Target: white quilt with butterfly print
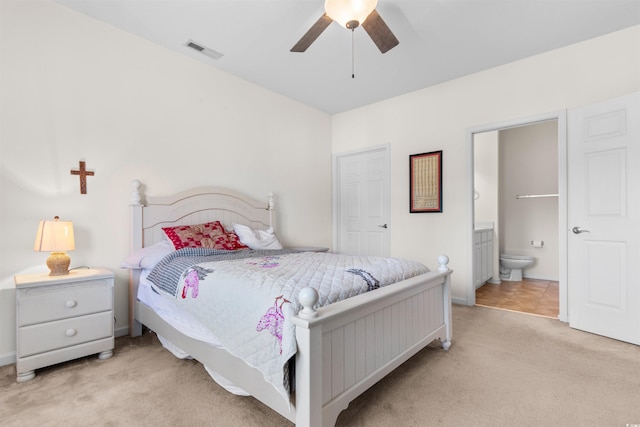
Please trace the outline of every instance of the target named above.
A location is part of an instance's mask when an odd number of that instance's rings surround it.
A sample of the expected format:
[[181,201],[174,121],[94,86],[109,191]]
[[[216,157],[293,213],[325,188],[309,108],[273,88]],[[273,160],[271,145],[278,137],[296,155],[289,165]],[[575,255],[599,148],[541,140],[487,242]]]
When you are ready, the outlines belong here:
[[260,370],[266,379],[288,400],[288,384],[285,366],[296,351],[295,329],[291,319],[301,308],[296,300],[301,288],[309,286],[315,287],[321,297],[318,305],[322,306],[430,271],[423,265],[414,261],[392,258],[351,256],[327,253],[273,251],[257,257],[202,262],[191,266],[182,273],[175,297],[162,293],[190,312],[217,336],[228,352],[243,359],[247,364]]

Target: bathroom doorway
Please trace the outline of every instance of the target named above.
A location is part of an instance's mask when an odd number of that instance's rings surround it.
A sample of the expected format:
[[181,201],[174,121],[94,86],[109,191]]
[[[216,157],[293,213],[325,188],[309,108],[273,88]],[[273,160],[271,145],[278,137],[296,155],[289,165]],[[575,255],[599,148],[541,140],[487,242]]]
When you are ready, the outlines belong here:
[[[566,140],[563,136],[565,127],[564,114],[559,114],[491,126],[471,132],[473,161],[473,217],[474,235],[490,226],[493,234],[490,275],[484,277],[482,283],[474,282],[473,303],[483,305],[563,319],[566,314],[566,259],[561,255],[566,252],[566,239],[561,231],[566,228],[565,188],[566,177],[565,154]],[[507,280],[512,277],[503,269],[501,276],[500,253],[534,258],[533,263],[522,270],[522,280]],[[480,252],[474,238],[474,269],[478,269],[481,264],[476,258]]]

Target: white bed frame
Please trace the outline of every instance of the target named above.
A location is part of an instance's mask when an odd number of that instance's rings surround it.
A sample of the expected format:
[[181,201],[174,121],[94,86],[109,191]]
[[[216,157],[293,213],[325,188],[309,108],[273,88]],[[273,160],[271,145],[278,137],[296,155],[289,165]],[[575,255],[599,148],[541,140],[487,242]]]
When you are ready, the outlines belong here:
[[[147,306],[136,299],[140,270],[130,270],[130,328],[132,336],[141,335],[143,325],[160,335],[294,423],[298,426],[334,426],[340,412],[348,407],[349,403],[432,341],[439,339],[445,351],[451,346],[451,322],[450,271],[447,256],[440,256],[438,270],[314,310],[317,293],[311,288],[304,289],[300,298],[303,308],[295,319],[297,350],[295,358],[295,392],[287,403],[263,377],[261,373],[225,351],[185,336],[169,325]],[[227,227],[237,222],[255,228],[273,227],[273,195],[265,202],[257,201],[239,193],[220,188],[209,187],[197,188],[167,197],[148,197],[143,201],[140,181],[132,181],[131,206],[131,251],[159,242],[162,237],[162,227],[219,220]]]

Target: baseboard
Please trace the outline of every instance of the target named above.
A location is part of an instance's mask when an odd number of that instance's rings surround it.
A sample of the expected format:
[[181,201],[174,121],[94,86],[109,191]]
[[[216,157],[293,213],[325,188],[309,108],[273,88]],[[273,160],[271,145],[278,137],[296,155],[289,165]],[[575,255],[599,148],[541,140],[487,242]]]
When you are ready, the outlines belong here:
[[126,326],[114,330],[114,335],[115,337],[119,337],[129,335],[129,328],[130,327]]
[[532,275],[523,275],[523,278],[526,279],[542,280],[551,281],[559,281],[559,278],[555,277],[551,277],[542,275],[530,276]]
[[453,297],[451,298],[452,304],[461,305],[465,305],[465,306],[469,305],[466,300],[467,299],[461,298]]
[[13,353],[7,353],[0,355],[0,366],[4,366],[14,364],[16,363],[16,356],[15,352]]

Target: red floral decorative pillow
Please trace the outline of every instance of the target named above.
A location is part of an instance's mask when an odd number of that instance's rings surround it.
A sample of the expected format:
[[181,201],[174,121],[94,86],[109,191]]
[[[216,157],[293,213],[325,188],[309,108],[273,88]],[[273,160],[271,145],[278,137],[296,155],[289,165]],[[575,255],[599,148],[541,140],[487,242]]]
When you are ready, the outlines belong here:
[[219,249],[230,250],[249,249],[246,245],[242,244],[238,236],[233,232],[228,232],[230,233],[221,234],[213,236],[202,240],[202,247],[206,248]]
[[163,227],[162,229],[173,245],[176,250],[188,247],[211,247],[203,245],[203,241],[209,241],[219,235],[226,235],[226,231],[219,221],[215,221],[202,224],[171,227]]

